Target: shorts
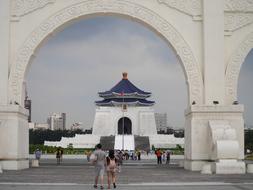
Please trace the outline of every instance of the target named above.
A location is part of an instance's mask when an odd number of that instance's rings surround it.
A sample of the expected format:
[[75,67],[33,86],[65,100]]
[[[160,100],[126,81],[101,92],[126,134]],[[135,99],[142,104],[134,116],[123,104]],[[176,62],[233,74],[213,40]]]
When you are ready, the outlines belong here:
[[107,170],[106,168],[107,172],[114,173],[117,171],[117,168],[112,168],[112,169],[108,167],[107,166]]
[[95,166],[95,176],[103,176],[104,174],[105,168],[100,166]]

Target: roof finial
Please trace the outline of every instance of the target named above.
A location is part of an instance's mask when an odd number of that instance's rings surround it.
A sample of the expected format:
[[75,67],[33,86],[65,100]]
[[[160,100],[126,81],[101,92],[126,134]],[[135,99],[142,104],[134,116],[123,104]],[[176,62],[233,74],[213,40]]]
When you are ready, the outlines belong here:
[[127,72],[123,72],[122,75],[123,75],[123,79],[128,79],[127,75],[129,74]]

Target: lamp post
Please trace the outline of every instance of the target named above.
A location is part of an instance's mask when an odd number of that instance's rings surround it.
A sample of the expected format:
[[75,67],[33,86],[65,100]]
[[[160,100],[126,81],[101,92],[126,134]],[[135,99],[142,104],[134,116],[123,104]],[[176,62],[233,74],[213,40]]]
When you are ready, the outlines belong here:
[[122,120],[122,150],[124,150],[124,93],[122,92],[123,99],[122,108],[122,117],[123,115]]

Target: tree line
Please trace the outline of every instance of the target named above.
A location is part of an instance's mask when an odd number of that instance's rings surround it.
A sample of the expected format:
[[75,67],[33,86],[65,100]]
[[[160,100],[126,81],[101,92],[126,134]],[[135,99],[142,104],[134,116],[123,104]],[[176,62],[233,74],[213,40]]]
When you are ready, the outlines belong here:
[[245,130],[245,150],[247,150],[247,149],[251,151],[252,153],[253,151],[253,130]]
[[[72,130],[48,130],[50,129],[46,130],[39,129],[35,130],[31,129],[29,131],[29,144],[37,145],[42,144],[40,145],[44,144],[44,141],[60,141],[62,137],[73,137],[77,134],[91,134],[91,130],[86,130],[84,131],[80,129]],[[245,150],[249,149],[252,153],[253,151],[253,130],[245,130]],[[181,135],[177,135],[180,137],[184,136],[183,134],[179,134]]]
[[34,144],[38,145],[40,144],[44,144],[44,141],[60,141],[62,137],[73,137],[77,134],[91,134],[91,130],[86,130],[84,131],[80,129],[70,130],[52,130],[48,129],[46,130],[42,129],[38,129],[36,130],[30,129],[29,132],[29,144]]

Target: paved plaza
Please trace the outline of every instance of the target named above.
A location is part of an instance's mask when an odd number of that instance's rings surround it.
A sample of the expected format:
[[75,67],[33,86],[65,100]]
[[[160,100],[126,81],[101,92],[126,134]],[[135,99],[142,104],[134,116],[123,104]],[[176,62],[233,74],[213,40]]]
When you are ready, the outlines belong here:
[[[233,190],[240,189],[249,190],[253,189],[253,174],[239,175],[205,175],[198,172],[187,171],[180,167],[179,166],[179,159],[172,159],[170,166],[165,164],[161,165],[157,165],[155,159],[145,159],[140,161],[125,161],[122,172],[118,174],[117,185],[118,183],[117,189],[141,190],[152,189],[157,190],[174,189],[178,190],[185,189],[208,189],[227,190],[225,189]],[[62,165],[56,165],[56,159],[42,159],[41,164],[39,168],[31,168],[19,171],[4,171],[0,176],[0,190],[12,190],[16,189],[23,190],[33,190],[35,189],[42,190],[52,189],[59,190],[75,189],[74,190],[92,189],[93,181],[93,166],[84,159],[79,158],[77,159],[64,159]]]

